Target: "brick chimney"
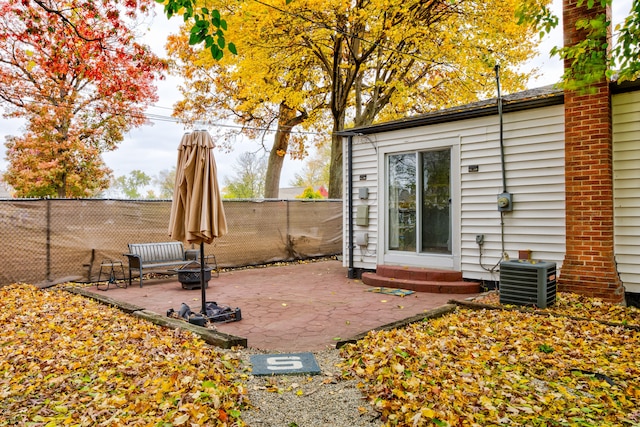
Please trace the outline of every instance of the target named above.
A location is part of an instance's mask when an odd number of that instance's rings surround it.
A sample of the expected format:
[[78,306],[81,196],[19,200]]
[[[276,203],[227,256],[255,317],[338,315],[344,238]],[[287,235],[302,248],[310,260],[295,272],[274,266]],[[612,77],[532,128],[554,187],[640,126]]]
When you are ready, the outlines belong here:
[[[601,80],[593,86],[594,94],[565,90],[565,167],[566,213],[566,252],[559,278],[559,290],[602,298],[610,302],[619,303],[624,302],[624,288],[617,272],[614,254],[614,232],[612,128],[610,92],[608,79],[603,75]],[[577,7],[577,0],[563,0],[563,25],[565,47],[574,44],[583,37],[575,26],[577,19],[607,13],[608,20],[611,14],[610,7],[602,8],[599,1],[592,9],[587,9],[585,1],[581,7]],[[571,66],[569,62],[565,62],[565,67]]]

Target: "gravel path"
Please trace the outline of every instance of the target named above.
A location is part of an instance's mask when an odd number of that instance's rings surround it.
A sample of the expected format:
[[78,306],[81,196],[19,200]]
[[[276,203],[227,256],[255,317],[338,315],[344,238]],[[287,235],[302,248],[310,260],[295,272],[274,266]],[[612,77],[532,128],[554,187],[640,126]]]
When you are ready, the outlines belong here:
[[[342,380],[340,369],[335,365],[341,361],[338,349],[313,353],[322,371],[322,375],[302,376],[289,375],[271,376],[254,376],[249,374],[245,383],[248,388],[248,399],[254,407],[242,412],[242,418],[250,427],[365,427],[382,426],[379,416],[367,402],[357,386],[358,380]],[[242,349],[233,352],[249,367],[249,355],[261,353],[250,349]]]

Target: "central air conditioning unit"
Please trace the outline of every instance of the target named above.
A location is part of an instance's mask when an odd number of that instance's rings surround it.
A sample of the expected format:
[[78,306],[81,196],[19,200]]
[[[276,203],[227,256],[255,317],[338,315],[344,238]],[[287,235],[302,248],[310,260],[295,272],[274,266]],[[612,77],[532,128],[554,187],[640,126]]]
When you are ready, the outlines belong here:
[[552,262],[520,260],[509,260],[500,263],[500,272],[499,299],[501,304],[505,304],[535,306],[539,308],[545,308],[555,303],[556,297],[556,264]]

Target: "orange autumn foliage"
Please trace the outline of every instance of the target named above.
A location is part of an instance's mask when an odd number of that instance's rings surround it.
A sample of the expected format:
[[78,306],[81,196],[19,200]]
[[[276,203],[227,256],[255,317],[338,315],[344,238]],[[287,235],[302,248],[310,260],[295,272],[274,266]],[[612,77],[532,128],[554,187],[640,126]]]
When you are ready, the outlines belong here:
[[129,26],[136,15],[147,11],[151,1],[118,3],[73,1],[69,2],[43,1],[34,2],[10,0],[0,3],[0,55],[3,59],[0,65],[0,103],[4,109],[4,117],[25,118],[26,125],[22,135],[9,137],[6,143],[9,167],[3,179],[15,189],[17,197],[85,197],[94,195],[108,185],[110,171],[102,161],[101,154],[116,148],[126,132],[146,122],[143,110],[157,99],[154,81],[161,77],[165,64],[145,46],[137,43]]

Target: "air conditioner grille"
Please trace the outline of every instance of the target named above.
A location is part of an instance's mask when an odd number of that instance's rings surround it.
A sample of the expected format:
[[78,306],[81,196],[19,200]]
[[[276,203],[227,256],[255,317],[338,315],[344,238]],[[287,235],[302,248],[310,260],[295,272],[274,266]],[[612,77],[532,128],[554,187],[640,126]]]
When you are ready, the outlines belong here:
[[556,297],[556,264],[551,262],[537,261],[511,260],[500,262],[500,304],[507,304],[533,306],[544,308],[555,303]]

